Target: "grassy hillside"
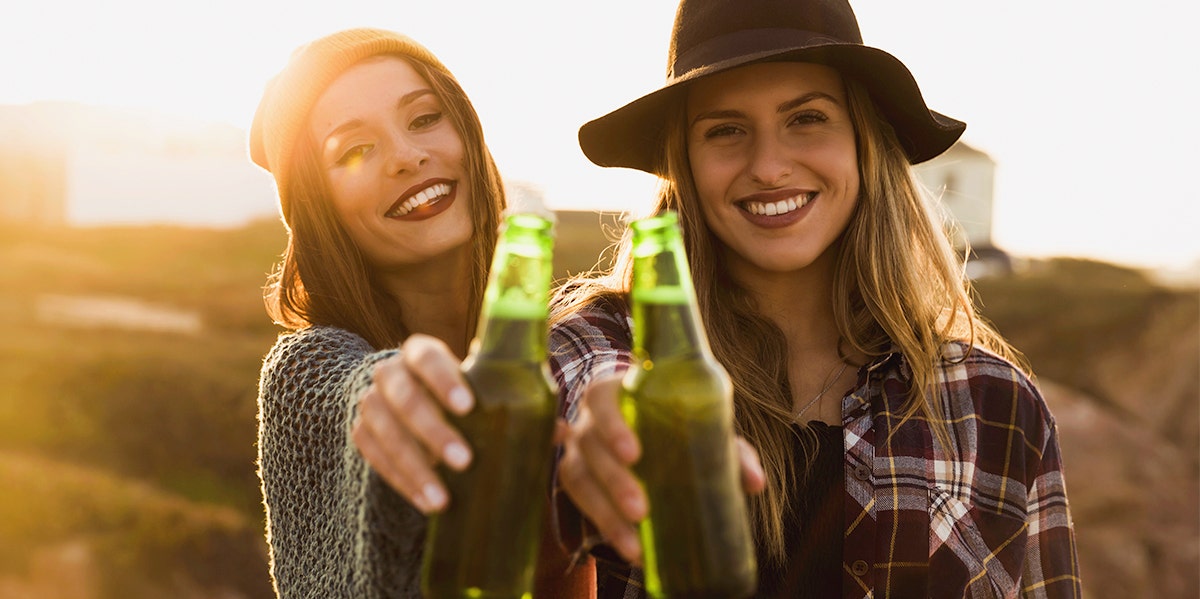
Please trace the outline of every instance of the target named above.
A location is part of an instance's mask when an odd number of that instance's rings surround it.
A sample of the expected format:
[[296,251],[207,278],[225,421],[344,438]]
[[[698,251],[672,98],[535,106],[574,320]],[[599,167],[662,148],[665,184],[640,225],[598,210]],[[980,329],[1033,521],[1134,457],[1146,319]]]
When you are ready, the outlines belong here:
[[1200,295],[1196,288],[1180,289],[1159,286],[1143,273],[1099,262],[1074,259],[1057,259],[1034,263],[1017,277],[982,280],[977,287],[984,314],[1029,358],[1037,375],[1085,393],[1101,403],[1105,409],[1128,420],[1141,422],[1200,461],[1200,336]]
[[[0,596],[146,597],[191,596],[269,597],[260,500],[255,473],[256,384],[261,358],[278,334],[262,309],[261,287],[285,240],[279,222],[267,221],[236,230],[217,231],[164,227],[38,231],[16,228],[0,229],[0,404],[0,564]],[[1200,298],[1196,292],[1160,289],[1138,273],[1096,263],[1053,260],[1017,277],[980,282],[978,289],[987,316],[1027,354],[1039,376],[1076,391],[1104,413],[1131,422],[1196,457]],[[80,296],[139,301],[198,317],[201,332],[121,328],[58,320],[46,309],[47,299]],[[577,213],[560,221],[559,276],[594,266],[613,218]],[[1104,515],[1104,485],[1073,485],[1073,499],[1094,520]],[[1130,536],[1114,524],[1086,551],[1103,553],[1128,543]],[[1174,477],[1176,485],[1195,485],[1195,463]],[[1094,597],[1119,596],[1097,588]]]
[[[0,394],[0,539],[0,596],[4,581],[33,579],[40,559],[52,561],[49,570],[69,569],[53,550],[65,546],[79,547],[95,580],[87,584],[96,597],[188,596],[196,589],[229,589],[244,597],[269,597],[260,503],[255,473],[256,383],[261,356],[277,334],[261,309],[261,286],[284,240],[279,224],[271,221],[231,232],[172,228],[117,228],[42,231],[13,228],[0,230]],[[48,323],[44,308],[46,297],[131,298],[199,315],[202,335]],[[38,597],[36,584],[18,596]]]

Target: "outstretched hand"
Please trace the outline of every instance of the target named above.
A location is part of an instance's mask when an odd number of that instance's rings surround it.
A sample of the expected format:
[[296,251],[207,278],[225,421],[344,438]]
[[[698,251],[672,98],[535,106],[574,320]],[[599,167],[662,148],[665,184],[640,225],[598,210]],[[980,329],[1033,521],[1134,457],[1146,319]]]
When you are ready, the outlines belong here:
[[[559,482],[581,512],[622,557],[633,564],[641,564],[642,550],[636,526],[648,513],[647,498],[631,468],[641,456],[641,446],[635,434],[626,423],[619,408],[620,377],[596,380],[584,391],[577,419],[564,436],[564,451],[559,464]],[[765,478],[756,450],[740,436],[737,440],[743,487],[747,493],[758,494],[765,486]]]
[[442,510],[449,499],[444,485],[433,469],[439,461],[460,472],[468,466],[472,458],[469,446],[457,430],[446,421],[445,410],[462,416],[474,407],[474,399],[460,372],[460,361],[443,341],[431,336],[415,333],[404,342],[398,355],[378,363],[374,371],[372,384],[362,396],[352,432],[353,441],[368,464],[392,487],[420,511],[427,514]]

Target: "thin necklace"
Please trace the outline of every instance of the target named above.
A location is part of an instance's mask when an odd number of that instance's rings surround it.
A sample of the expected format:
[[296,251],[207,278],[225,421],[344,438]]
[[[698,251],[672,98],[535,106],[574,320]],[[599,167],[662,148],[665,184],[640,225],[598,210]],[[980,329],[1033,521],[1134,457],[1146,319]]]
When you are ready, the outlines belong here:
[[803,414],[817,402],[836,382],[844,372],[848,365],[848,363],[843,361],[841,369],[838,370],[836,375],[834,375],[815,397],[806,404],[797,412],[796,411],[793,421],[799,421]]

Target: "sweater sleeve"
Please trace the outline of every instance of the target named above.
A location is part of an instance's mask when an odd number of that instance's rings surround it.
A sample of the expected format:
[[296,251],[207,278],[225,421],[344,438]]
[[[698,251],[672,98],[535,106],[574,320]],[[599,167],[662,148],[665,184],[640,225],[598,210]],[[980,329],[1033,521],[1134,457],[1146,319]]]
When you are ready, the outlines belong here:
[[258,463],[264,501],[272,581],[278,597],[327,598],[418,597],[417,579],[425,526],[424,517],[393,491],[367,466],[349,437],[359,397],[369,385],[373,366],[396,350],[377,352],[360,336],[330,327],[314,327],[281,336],[265,358],[260,378]]

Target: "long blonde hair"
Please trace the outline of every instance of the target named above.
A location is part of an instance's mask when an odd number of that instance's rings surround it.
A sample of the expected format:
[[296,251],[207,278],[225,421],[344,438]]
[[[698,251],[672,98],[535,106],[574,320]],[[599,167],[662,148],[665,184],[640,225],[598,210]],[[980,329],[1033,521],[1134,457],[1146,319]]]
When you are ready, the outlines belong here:
[[[410,334],[397,301],[385,291],[361,250],[355,245],[333,210],[326,175],[319,165],[316,142],[309,136],[300,139],[293,157],[295,166],[286,191],[293,200],[287,245],[263,292],[267,311],[277,324],[293,330],[319,324],[336,326],[357,333],[378,349],[400,344]],[[465,343],[472,337],[506,199],[500,175],[485,142],[479,117],[462,88],[450,75],[410,57],[400,55],[429,83],[465,145],[464,165],[470,187],[471,215],[474,233],[470,277],[472,283]]]
[[[1023,364],[1023,359],[978,313],[945,229],[922,197],[909,162],[890,125],[880,116],[863,86],[846,79],[848,103],[855,130],[860,180],[860,200],[839,242],[831,300],[842,343],[871,358],[898,348],[912,367],[913,382],[902,416],[928,418],[938,439],[945,443],[949,433],[938,402],[931,399],[943,344],[960,339]],[[682,99],[669,111],[663,161],[668,176],[661,182],[654,214],[670,209],[678,212],[700,310],[714,353],[733,379],[736,427],[758,450],[767,478],[767,490],[751,499],[750,507],[758,544],[766,558],[780,564],[784,559],[785,526],[791,510],[795,477],[808,477],[811,460],[795,456],[786,339],[781,330],[759,312],[746,290],[730,276],[721,258],[721,243],[705,223],[687,155],[685,110]],[[555,306],[554,323],[600,300],[627,297],[631,273],[630,237],[627,231],[616,251],[612,271],[592,274],[570,281]],[[801,436],[803,450],[811,459],[816,437],[806,428]]]

